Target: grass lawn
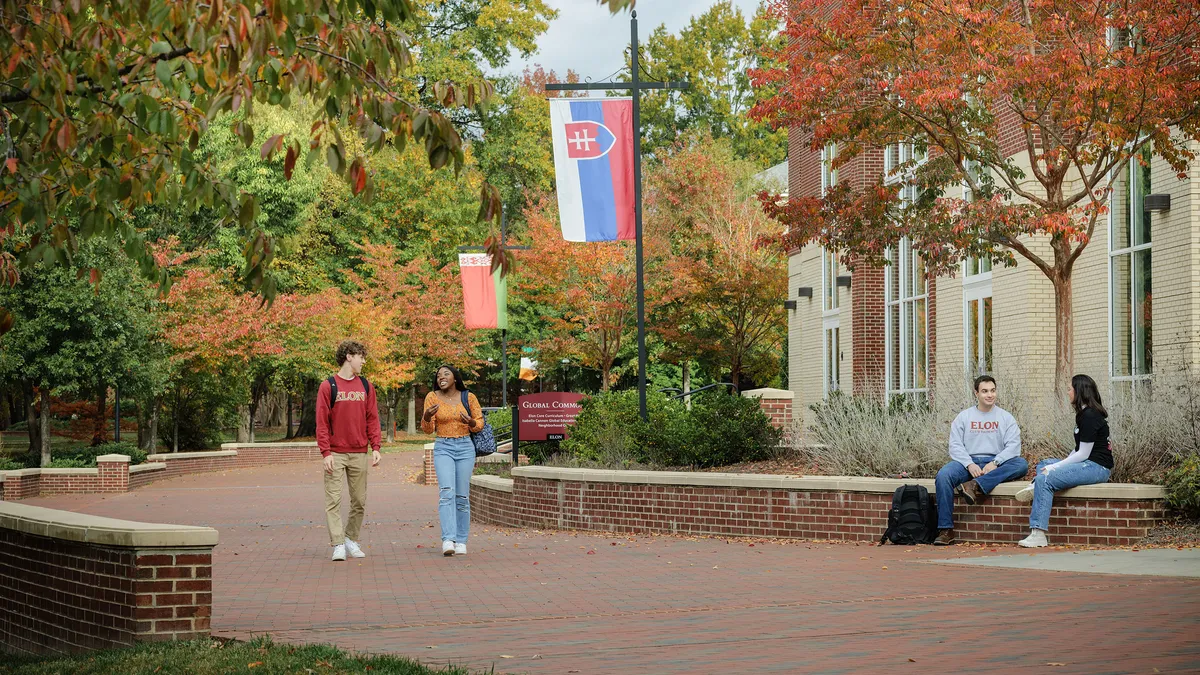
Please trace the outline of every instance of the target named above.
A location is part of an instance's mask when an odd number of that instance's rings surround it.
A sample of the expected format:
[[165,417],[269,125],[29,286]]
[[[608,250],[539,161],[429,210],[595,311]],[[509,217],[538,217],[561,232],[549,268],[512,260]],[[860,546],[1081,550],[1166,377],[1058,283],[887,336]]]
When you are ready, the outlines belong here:
[[381,673],[405,675],[423,675],[437,673],[470,675],[472,671],[454,667],[432,668],[403,657],[389,656],[354,656],[330,645],[312,645],[298,646],[273,643],[268,636],[247,642],[207,640],[139,645],[133,648],[108,650],[67,657],[51,657],[35,658],[6,656],[0,663],[0,675],[47,675],[63,673],[84,674],[119,673],[123,674],[186,673],[198,675],[232,673]]

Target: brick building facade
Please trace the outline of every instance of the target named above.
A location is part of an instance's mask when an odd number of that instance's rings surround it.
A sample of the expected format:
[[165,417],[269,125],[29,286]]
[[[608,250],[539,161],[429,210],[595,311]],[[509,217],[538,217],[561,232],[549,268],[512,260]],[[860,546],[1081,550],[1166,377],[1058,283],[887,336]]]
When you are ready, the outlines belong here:
[[[794,414],[799,420],[832,390],[890,398],[900,394],[944,391],[964,395],[970,378],[982,371],[996,375],[1004,389],[1038,408],[1052,400],[1055,355],[1054,302],[1051,281],[1019,255],[1017,267],[991,269],[987,262],[967,261],[954,277],[922,278],[919,259],[896,252],[897,264],[880,268],[841,269],[819,246],[809,246],[789,252],[789,299],[797,302],[789,314],[789,383],[795,395]],[[1161,373],[1177,373],[1200,362],[1200,163],[1195,163],[1182,181],[1163,160],[1150,156],[1148,168],[1133,161],[1116,186],[1108,216],[1098,223],[1094,236],[1075,265],[1073,281],[1075,371],[1092,375],[1107,396],[1120,396]],[[886,173],[889,153],[903,161],[905,149],[894,146],[869,152],[831,173],[827,152],[811,151],[803,133],[793,129],[789,139],[789,195],[819,195],[826,184],[849,181],[859,188]],[[1024,142],[1006,138],[1004,144],[1018,163],[1029,161],[1017,150]],[[1032,238],[1025,243],[1042,255],[1048,251],[1045,238]],[[1145,204],[1148,195],[1170,196],[1169,209],[1161,209],[1161,196]]]

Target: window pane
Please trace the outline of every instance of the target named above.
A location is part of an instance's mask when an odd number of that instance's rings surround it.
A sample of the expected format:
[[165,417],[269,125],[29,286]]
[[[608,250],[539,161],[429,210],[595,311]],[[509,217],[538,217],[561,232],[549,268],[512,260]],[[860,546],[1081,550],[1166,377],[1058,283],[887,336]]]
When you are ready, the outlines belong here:
[[987,297],[982,300],[983,306],[980,331],[982,335],[984,363],[983,361],[984,372],[990,373],[993,372],[992,352],[992,297]]
[[830,391],[837,391],[840,387],[840,329],[836,327],[831,330],[832,336],[830,343],[830,370],[831,374]]
[[979,273],[991,272],[992,268],[992,264],[990,258],[984,257],[985,258],[980,258],[978,262],[979,266]]
[[1144,165],[1136,160],[1131,160],[1132,171],[1135,178],[1131,213],[1132,221],[1132,235],[1133,245],[1151,243],[1151,213],[1144,209],[1144,199],[1146,195],[1151,194],[1150,178],[1151,168],[1150,164],[1151,154],[1150,148],[1146,147],[1141,154]]
[[1111,311],[1113,326],[1113,374],[1118,377],[1131,375],[1131,350],[1132,328],[1131,324],[1132,310],[1130,301],[1131,291],[1131,256],[1127,254],[1112,256],[1112,304]]
[[898,304],[888,305],[887,311],[890,323],[888,334],[888,349],[889,367],[888,389],[894,391],[900,389],[900,370],[901,366],[900,349],[900,309]]
[[1152,310],[1151,275],[1151,250],[1141,250],[1133,254],[1133,304],[1132,319],[1133,325],[1132,338],[1133,374],[1148,374],[1152,372]]
[[973,300],[967,302],[966,333],[966,342],[969,370],[968,375],[973,377],[979,375],[980,354],[979,349],[980,344],[979,333],[979,301]]
[[1128,171],[1119,180],[1115,181],[1111,198],[1111,250],[1120,250],[1130,247],[1130,239],[1129,216],[1130,212],[1129,195],[1129,184]]
[[927,373],[926,354],[927,349],[926,344],[926,300],[919,300],[912,303],[913,329],[913,353],[914,375],[911,386],[922,389],[927,386],[926,377]]
[[918,254],[913,253],[910,259],[911,281],[912,295],[915,296],[925,295],[927,291],[927,281],[925,267],[921,258]]

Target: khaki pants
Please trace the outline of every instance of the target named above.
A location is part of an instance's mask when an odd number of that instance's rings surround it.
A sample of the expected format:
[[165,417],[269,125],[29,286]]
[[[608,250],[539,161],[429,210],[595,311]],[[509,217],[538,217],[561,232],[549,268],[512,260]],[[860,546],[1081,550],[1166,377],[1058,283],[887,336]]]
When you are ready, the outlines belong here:
[[[345,539],[358,541],[365,510],[368,470],[370,453],[339,453],[335,452],[330,455],[334,460],[334,472],[324,474],[324,483],[327,520],[331,546],[342,545]],[[341,519],[342,480],[344,474],[349,488],[350,508],[348,518],[344,526]]]

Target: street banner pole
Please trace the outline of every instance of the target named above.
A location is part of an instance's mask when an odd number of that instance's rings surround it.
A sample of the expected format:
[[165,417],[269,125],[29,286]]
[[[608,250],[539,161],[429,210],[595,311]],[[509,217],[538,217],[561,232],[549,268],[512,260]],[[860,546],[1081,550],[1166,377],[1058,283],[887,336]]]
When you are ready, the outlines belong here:
[[550,83],[545,86],[546,91],[617,90],[627,90],[631,93],[633,110],[632,131],[634,139],[633,150],[636,241],[636,276],[639,409],[642,421],[647,421],[647,355],[645,339],[645,309],[642,209],[640,102],[641,93],[645,90],[684,90],[690,87],[686,82],[643,82],[640,78],[637,15],[637,11],[631,11],[631,76],[629,82],[567,83]]

